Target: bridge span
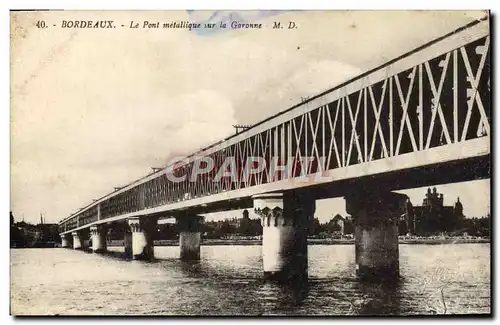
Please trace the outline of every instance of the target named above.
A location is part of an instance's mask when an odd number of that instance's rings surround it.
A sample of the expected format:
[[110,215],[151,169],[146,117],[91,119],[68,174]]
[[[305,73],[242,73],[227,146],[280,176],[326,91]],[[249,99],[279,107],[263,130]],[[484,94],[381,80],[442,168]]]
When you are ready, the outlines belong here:
[[399,275],[398,220],[403,211],[407,197],[392,191],[440,183],[450,183],[490,177],[491,94],[490,89],[490,50],[489,21],[487,16],[433,41],[254,125],[239,133],[199,151],[126,186],[119,188],[60,221],[59,230],[64,247],[83,248],[91,237],[93,251],[106,251],[106,230],[118,223],[126,223],[130,228],[124,239],[126,251],[136,259],[154,259],[153,234],[158,218],[176,218],[181,230],[180,237],[181,258],[200,259],[200,214],[240,208],[252,208],[261,216],[263,231],[263,267],[265,276],[293,279],[307,275],[307,231],[315,210],[315,200],[344,196],[348,212],[355,220],[356,272],[362,278],[395,278]]

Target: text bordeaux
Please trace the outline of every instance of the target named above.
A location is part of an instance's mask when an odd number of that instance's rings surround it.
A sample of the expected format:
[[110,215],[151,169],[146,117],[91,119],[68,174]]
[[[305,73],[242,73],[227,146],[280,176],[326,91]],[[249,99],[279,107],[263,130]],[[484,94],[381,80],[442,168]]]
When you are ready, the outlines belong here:
[[105,20],[96,21],[88,20],[90,21],[80,20],[63,20],[61,26],[63,28],[113,28],[115,27],[112,20],[108,20],[104,21]]

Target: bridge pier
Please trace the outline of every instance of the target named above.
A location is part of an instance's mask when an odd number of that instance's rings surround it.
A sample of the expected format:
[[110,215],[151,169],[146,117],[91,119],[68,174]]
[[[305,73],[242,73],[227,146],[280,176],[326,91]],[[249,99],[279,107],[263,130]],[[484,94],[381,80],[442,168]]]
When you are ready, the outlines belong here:
[[73,241],[73,249],[76,250],[81,250],[85,249],[85,239],[83,235],[83,232],[79,231],[80,232],[77,231],[73,232],[72,231]]
[[315,201],[289,193],[284,194],[280,193],[272,193],[253,196],[255,212],[261,216],[263,231],[262,251],[263,257],[264,278],[275,280],[282,282],[293,282],[306,280],[308,275],[307,234],[310,222],[314,214],[315,208]]
[[138,260],[150,260],[154,259],[154,249],[153,236],[156,229],[156,218],[150,217],[136,217],[128,219],[128,223],[131,229],[132,237],[132,255],[133,259]]
[[345,197],[346,203],[346,211],[354,218],[355,234],[356,270],[357,276],[362,280],[377,282],[382,281],[393,281],[399,279],[399,258],[398,235],[398,222],[401,215],[404,211],[407,195],[389,192],[375,192],[356,193]]
[[124,256],[128,258],[132,258],[133,256],[132,249],[133,249],[132,233],[130,230],[126,230],[124,236]]
[[202,225],[203,217],[199,216],[185,216],[183,217],[179,217],[176,219],[179,231],[180,231],[179,236],[180,258],[182,260],[200,260],[201,227]]
[[107,248],[106,237],[106,228],[103,224],[98,226],[94,226],[90,227],[90,231],[92,239],[92,251],[96,253],[98,253],[105,252]]
[[68,248],[70,244],[68,239],[66,235],[62,235],[60,236],[61,238],[61,247],[64,248]]

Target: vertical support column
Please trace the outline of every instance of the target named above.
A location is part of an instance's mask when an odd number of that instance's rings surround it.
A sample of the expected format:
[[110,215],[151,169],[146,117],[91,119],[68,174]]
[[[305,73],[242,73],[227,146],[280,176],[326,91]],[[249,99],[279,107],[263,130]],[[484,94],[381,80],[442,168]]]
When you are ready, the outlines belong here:
[[69,242],[66,234],[62,234],[64,235],[60,235],[61,239],[61,247],[63,248],[65,248],[69,247]]
[[353,216],[355,229],[356,273],[361,280],[374,281],[393,281],[399,279],[399,258],[398,235],[398,221],[405,208],[405,203],[407,199],[406,195],[389,192],[382,192],[375,190],[371,192],[362,192],[351,195],[345,197],[346,203],[346,211]]
[[105,252],[107,248],[106,237],[106,227],[103,225],[99,225],[97,226],[92,226],[90,229],[91,236],[92,238],[92,251],[96,253],[98,253]]
[[82,250],[89,250],[90,248],[90,230],[91,229],[87,228],[79,231],[78,231],[81,243],[81,246]]
[[260,215],[263,229],[263,239],[262,246],[264,277],[270,279],[286,282],[302,281],[307,279],[308,273],[307,237],[310,223],[314,215],[315,207],[315,201],[303,195],[298,195],[294,193],[273,193],[254,196],[254,208],[256,213]]
[[189,216],[181,216],[176,219],[178,228],[180,232],[179,235],[180,259],[183,260],[200,260],[200,255],[201,231],[203,220],[203,216]]
[[127,258],[131,258],[133,257],[132,246],[132,233],[130,230],[126,230],[124,236],[124,256]]
[[75,250],[79,250],[83,249],[83,241],[80,235],[75,231],[76,232],[72,232],[73,240],[73,249]]
[[156,228],[157,219],[152,217],[136,217],[128,219],[128,223],[131,229],[132,235],[132,253],[133,259],[138,260],[150,260],[154,259],[154,249],[153,238],[154,232]]

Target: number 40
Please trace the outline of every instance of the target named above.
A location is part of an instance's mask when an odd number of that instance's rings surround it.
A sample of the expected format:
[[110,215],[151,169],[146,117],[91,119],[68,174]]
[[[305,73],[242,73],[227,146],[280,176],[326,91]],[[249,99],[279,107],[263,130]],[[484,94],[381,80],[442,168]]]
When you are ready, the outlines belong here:
[[42,21],[37,21],[36,26],[38,28],[46,28],[46,24],[45,21],[41,20]]

